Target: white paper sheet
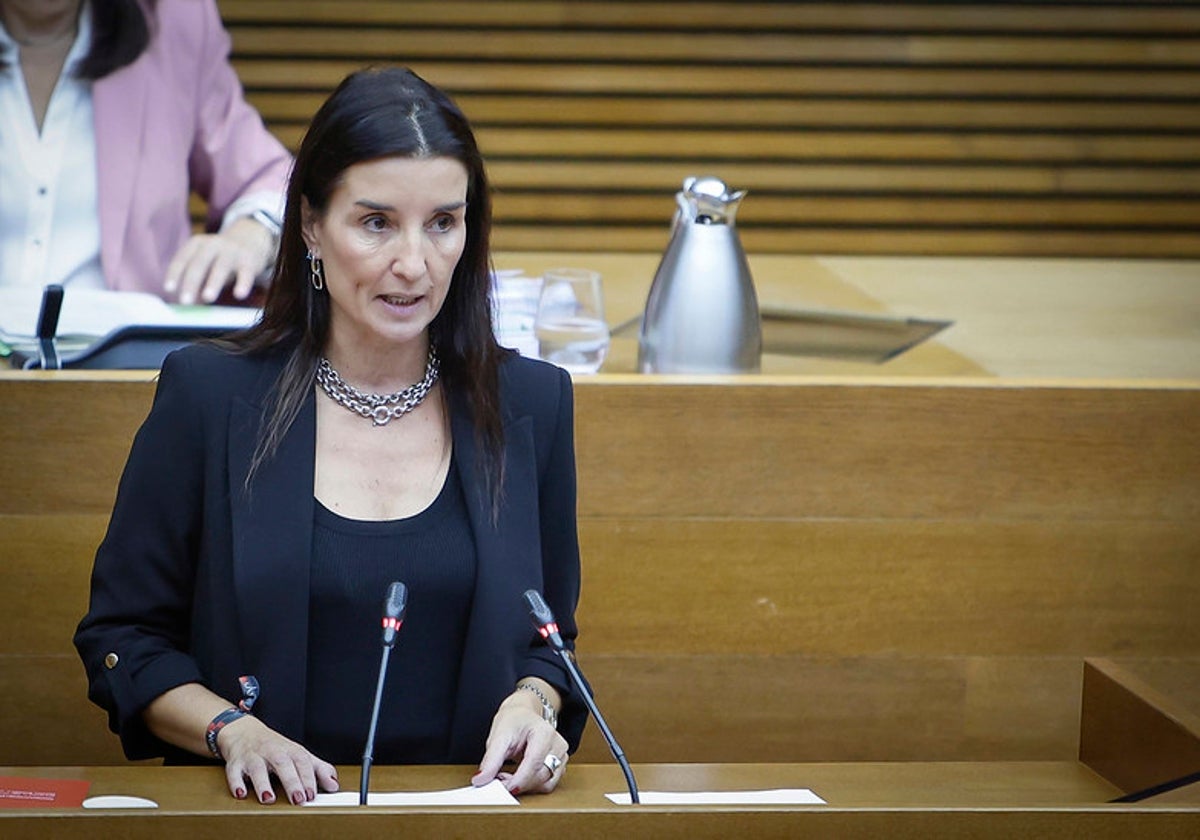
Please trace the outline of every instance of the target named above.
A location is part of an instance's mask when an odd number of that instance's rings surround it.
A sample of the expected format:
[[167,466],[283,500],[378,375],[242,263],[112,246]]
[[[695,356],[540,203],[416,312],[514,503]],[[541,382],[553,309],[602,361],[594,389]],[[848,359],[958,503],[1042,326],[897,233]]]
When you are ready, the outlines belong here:
[[[773,790],[676,792],[639,791],[640,804],[653,805],[753,805],[757,804],[772,805],[821,805],[827,802],[808,789],[771,789]],[[610,793],[605,796],[616,804],[631,805],[630,793]]]
[[[102,337],[118,327],[130,325],[211,326],[234,329],[251,326],[261,313],[252,307],[202,306],[174,306],[151,294],[93,289],[66,289],[64,295],[57,331],[58,337]],[[13,343],[21,339],[36,336],[37,322],[41,307],[43,290],[39,287],[0,287],[0,337]]]
[[[368,797],[368,806],[469,806],[494,805],[519,805],[518,800],[497,780],[482,787],[470,786],[449,790],[426,792],[369,792]],[[336,793],[319,793],[314,801],[303,804],[308,807],[343,807],[359,805],[359,793],[355,791],[341,791]]]
[[159,808],[158,804],[152,800],[136,796],[118,795],[98,795],[83,800],[82,807],[89,809],[130,809]]

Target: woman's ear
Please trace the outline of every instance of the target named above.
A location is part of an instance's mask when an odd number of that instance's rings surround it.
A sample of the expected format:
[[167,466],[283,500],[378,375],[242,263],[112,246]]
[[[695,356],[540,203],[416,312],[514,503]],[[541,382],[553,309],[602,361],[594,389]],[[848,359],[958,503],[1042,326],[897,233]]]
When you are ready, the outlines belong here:
[[301,196],[301,234],[310,253],[317,257],[320,257],[316,231],[318,218],[316,213],[312,208],[306,197]]

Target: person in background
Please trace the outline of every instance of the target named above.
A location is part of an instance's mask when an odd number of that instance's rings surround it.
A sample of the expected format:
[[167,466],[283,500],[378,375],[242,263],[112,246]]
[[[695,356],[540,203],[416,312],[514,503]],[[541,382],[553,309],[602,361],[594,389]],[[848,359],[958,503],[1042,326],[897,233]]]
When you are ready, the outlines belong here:
[[[0,283],[146,291],[186,303],[214,300],[231,283],[234,298],[245,298],[266,273],[275,256],[279,216],[291,157],[244,100],[241,85],[228,59],[230,43],[213,0],[0,0]],[[192,236],[188,204],[193,191],[208,201],[208,233]]]
[[579,574],[571,378],[564,370],[499,347],[493,335],[489,297],[490,196],[483,163],[467,119],[446,95],[407,70],[390,67],[351,74],[318,111],[301,145],[288,191],[280,253],[259,324],[226,340],[187,347],[166,357],[150,414],[136,436],[92,575],[90,607],[75,635],[94,701],[106,709],[128,757],[195,763],[202,756],[223,760],[231,794],[273,802],[272,776],[294,804],[337,788],[336,765],[359,762],[367,736],[381,649],[380,616],[389,581],[406,582],[409,608],[390,665],[374,752],[376,763],[475,764],[477,786],[498,779],[512,792],[549,792],[558,784],[584,727],[587,711],[564,666],[533,629],[522,596],[529,588],[542,591],[569,646],[575,645]]

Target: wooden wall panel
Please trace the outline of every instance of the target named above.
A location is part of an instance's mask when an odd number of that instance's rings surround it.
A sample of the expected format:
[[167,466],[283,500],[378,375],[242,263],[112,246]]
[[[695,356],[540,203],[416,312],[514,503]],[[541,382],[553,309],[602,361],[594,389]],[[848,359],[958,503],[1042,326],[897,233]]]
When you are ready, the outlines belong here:
[[[1157,662],[1200,658],[1200,582],[1194,570],[1200,551],[1200,390],[1180,383],[895,382],[757,377],[698,379],[611,376],[578,381],[576,399],[583,587],[581,660],[631,758],[644,761],[1070,760],[1078,746],[1082,661],[1097,656]],[[0,764],[120,762],[119,749],[84,696],[83,673],[69,639],[86,606],[88,576],[128,447],[154,392],[149,374],[0,374],[0,500],[0,725],[25,735],[0,743]],[[582,755],[601,762],[605,751],[592,731]],[[1191,692],[1195,681],[1165,681],[1168,691]]]
[[[219,0],[234,43],[234,65],[271,128],[293,148],[317,105],[346,73],[369,63],[405,63],[452,93],[476,125],[497,186],[495,242],[501,250],[540,250],[550,243],[575,250],[661,250],[675,191],[685,175],[713,173],[750,192],[738,217],[745,245],[755,251],[823,253],[1169,257],[1200,257],[1200,185],[1200,57],[1200,9],[1192,2],[1054,2],[738,3],[735,10],[713,2],[461,2],[358,0],[340,3]],[[1142,148],[1132,160],[1125,146]]]
[[92,559],[107,523],[108,514],[65,514],[15,515],[0,513],[0,727],[8,734],[0,740],[0,765],[68,765],[124,763],[124,758],[117,738],[108,732],[105,714],[86,699],[87,685],[84,669],[71,641],[78,622],[86,612]]
[[848,519],[823,521],[633,519],[585,520],[580,524],[585,580],[579,616],[592,651],[617,654],[651,654],[664,644],[677,654],[726,654],[763,649],[775,653],[848,656],[863,655],[1118,656],[1197,655],[1200,649],[1200,575],[1195,574],[1200,548],[1200,530],[1191,522],[992,522]]
[[[724,762],[926,761],[1063,761],[1076,757],[1082,665],[1074,658],[921,657],[917,656],[817,657],[752,653],[684,656],[668,652],[672,645],[664,642],[658,654],[621,656],[588,654],[580,659],[610,726],[631,761]],[[596,727],[588,727],[578,758],[584,761],[604,762],[610,753]],[[764,638],[758,649],[770,649],[772,640]]]
[[153,373],[106,373],[97,378],[71,372],[35,373],[0,371],[0,474],[0,513],[91,513],[108,515],[112,508],[118,480],[135,433],[148,412],[153,396]]
[[3,606],[0,610],[0,657],[71,655],[82,677],[82,668],[74,654],[71,639],[78,623],[87,610],[92,562],[108,523],[107,514],[0,515],[0,593],[4,593]]
[[766,378],[700,384],[666,376],[658,381],[662,398],[648,399],[638,376],[603,382],[581,382],[577,390],[577,433],[581,515],[815,519],[838,517],[881,518],[1181,519],[1200,520],[1200,390],[1126,383],[1129,387],[1081,384],[907,383],[901,386],[863,379],[841,384]]
[[0,654],[0,695],[5,701],[0,707],[0,726],[5,726],[6,736],[0,743],[0,760],[7,766],[33,765],[48,766],[82,766],[124,764],[126,760],[117,737],[109,732],[105,713],[86,699],[87,684],[82,665],[75,654],[65,653],[24,655],[18,659],[8,654]]
[[[1200,519],[1200,424],[1200,390],[1147,384],[891,383],[861,379],[843,383],[766,378],[701,382],[668,378],[654,379],[655,398],[647,399],[646,377],[608,377],[577,383],[577,457],[580,475],[580,513],[584,516],[704,516],[774,518],[973,518],[982,516],[1021,518]],[[5,399],[0,400],[0,486],[23,488],[0,496],[0,513],[34,513],[50,511],[108,513],[133,434],[148,410],[153,394],[152,374],[118,375],[99,380],[66,373],[57,380],[0,372]]]

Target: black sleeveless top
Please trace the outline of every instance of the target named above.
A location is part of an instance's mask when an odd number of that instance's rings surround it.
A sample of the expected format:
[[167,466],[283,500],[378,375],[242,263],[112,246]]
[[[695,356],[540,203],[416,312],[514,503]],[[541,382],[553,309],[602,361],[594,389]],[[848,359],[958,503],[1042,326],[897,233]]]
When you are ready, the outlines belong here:
[[353,764],[362,761],[382,653],[382,608],[390,581],[401,580],[408,588],[408,610],[389,661],[373,755],[376,764],[447,763],[459,670],[474,589],[476,554],[461,483],[452,463],[441,493],[427,509],[411,517],[392,521],[349,520],[316,503],[312,552],[305,734],[304,745],[316,756],[336,764]]

